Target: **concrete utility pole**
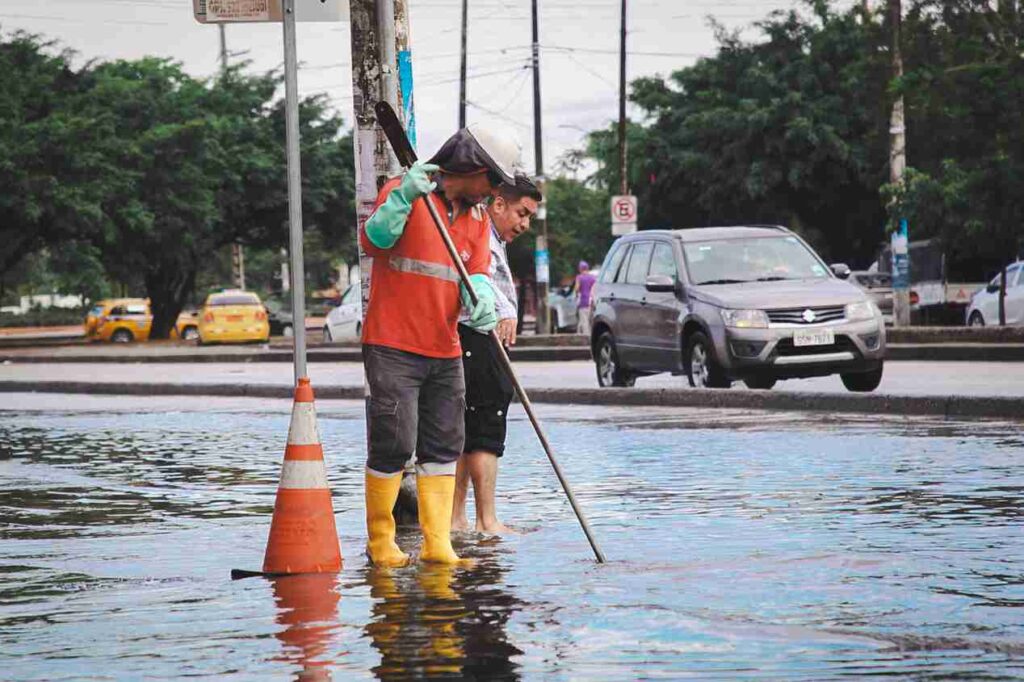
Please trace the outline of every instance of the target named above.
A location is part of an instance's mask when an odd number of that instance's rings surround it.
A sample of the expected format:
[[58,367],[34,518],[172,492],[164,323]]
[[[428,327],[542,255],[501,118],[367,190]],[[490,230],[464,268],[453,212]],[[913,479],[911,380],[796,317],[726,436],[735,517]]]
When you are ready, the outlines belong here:
[[621,0],[620,64],[619,120],[618,127],[620,186],[620,195],[629,195],[627,167],[626,114],[626,92],[627,86],[626,79],[627,11],[626,0]]
[[[232,279],[234,286],[240,289],[245,289],[244,251],[241,242],[234,242],[231,246]],[[226,76],[228,69],[228,55],[226,39],[226,26],[222,23],[218,23],[220,49],[219,54],[221,73],[221,77]]]
[[461,46],[460,79],[459,102],[459,119],[458,128],[462,129],[466,127],[466,86],[467,64],[467,35],[468,13],[468,0],[462,0]]
[[[354,103],[354,144],[356,187],[355,191],[357,227],[361,230],[372,212],[380,188],[388,178],[399,171],[399,166],[374,115],[374,105],[381,100],[388,101],[403,118],[411,139],[415,140],[412,124],[412,89],[407,0],[350,0],[352,71]],[[368,305],[371,259],[359,248],[361,290],[364,315]]]
[[[893,234],[892,243],[894,306],[894,327],[910,326],[910,266],[909,237],[907,221],[900,216],[897,232]],[[890,122],[890,182],[902,186],[905,180],[906,160],[906,128],[903,96],[899,95],[893,105]],[[892,36],[892,67],[894,81],[903,77],[903,65],[901,53],[901,0],[889,0],[889,7]]]
[[[550,274],[550,259],[548,247],[548,229],[546,217],[546,200],[540,205],[535,221],[538,225],[535,247],[535,265],[537,298],[536,313],[536,334],[543,334],[549,331],[549,312],[547,302]],[[538,0],[532,0],[532,49],[535,167],[535,173],[539,186],[543,189],[544,180],[540,75]]]

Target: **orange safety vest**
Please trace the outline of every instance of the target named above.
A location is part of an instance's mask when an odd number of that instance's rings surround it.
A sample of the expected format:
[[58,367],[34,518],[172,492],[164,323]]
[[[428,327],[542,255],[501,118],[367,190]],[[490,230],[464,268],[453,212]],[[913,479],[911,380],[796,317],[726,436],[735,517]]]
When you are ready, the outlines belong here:
[[[359,235],[361,246],[372,259],[370,295],[362,337],[363,344],[379,345],[434,358],[455,358],[461,355],[457,326],[461,305],[459,276],[426,206],[418,199],[413,204],[402,235],[391,249],[381,249],[372,244],[365,234],[365,226],[360,226]],[[488,274],[490,266],[489,227],[485,210],[478,205],[459,215],[452,224],[448,221],[446,204],[435,192],[428,196],[442,217],[469,274]],[[400,183],[401,178],[392,178],[382,188],[377,199],[375,211]]]

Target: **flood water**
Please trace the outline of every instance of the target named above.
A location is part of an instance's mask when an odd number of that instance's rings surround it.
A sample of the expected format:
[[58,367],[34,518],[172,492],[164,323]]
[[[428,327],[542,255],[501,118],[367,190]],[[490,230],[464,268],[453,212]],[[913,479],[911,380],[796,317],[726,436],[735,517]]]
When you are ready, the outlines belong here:
[[[541,406],[542,420],[610,563],[597,566],[528,424],[517,409],[499,479],[499,511],[504,521],[527,532],[511,538],[456,537],[456,550],[477,560],[473,569],[410,567],[387,572],[368,569],[363,553],[363,416],[356,402],[318,405],[345,566],[340,575],[230,581],[229,569],[261,566],[289,417],[287,402],[231,399],[105,398],[0,394],[0,678],[14,680],[152,679],[331,680],[440,677],[478,679],[827,679],[874,676],[902,679],[1010,679],[1024,677],[1024,438],[1019,424],[714,412]],[[416,532],[406,532],[398,542],[415,552]]]

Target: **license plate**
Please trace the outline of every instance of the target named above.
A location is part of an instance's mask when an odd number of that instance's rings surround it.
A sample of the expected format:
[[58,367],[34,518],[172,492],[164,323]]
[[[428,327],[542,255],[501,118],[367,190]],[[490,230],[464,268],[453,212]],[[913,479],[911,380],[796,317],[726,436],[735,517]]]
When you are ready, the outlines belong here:
[[793,342],[795,347],[810,346],[834,345],[835,341],[834,331],[831,329],[817,329],[813,330],[798,330],[794,332]]
[[243,321],[244,317],[243,315],[228,315],[227,317],[227,321],[232,322],[239,322]]

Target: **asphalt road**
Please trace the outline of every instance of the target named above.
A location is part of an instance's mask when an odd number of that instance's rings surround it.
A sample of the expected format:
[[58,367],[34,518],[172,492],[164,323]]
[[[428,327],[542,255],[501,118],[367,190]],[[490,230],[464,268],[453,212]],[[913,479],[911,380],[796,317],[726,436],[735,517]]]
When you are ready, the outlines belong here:
[[[284,363],[257,363],[63,364],[12,364],[0,365],[0,381],[89,381],[102,382],[219,384],[230,383],[291,385],[292,381],[292,365]],[[887,363],[883,381],[877,392],[890,395],[946,396],[1024,397],[1024,363],[948,362],[906,362]],[[585,361],[568,362],[518,362],[516,367],[525,388],[593,388],[597,386],[593,364]],[[354,386],[362,383],[361,363],[310,363],[309,373],[314,385]],[[786,381],[776,385],[775,391],[846,392],[838,376],[824,378]],[[640,387],[679,387],[687,385],[685,378],[660,375],[641,379],[636,384]],[[744,387],[736,384],[733,390]]]

